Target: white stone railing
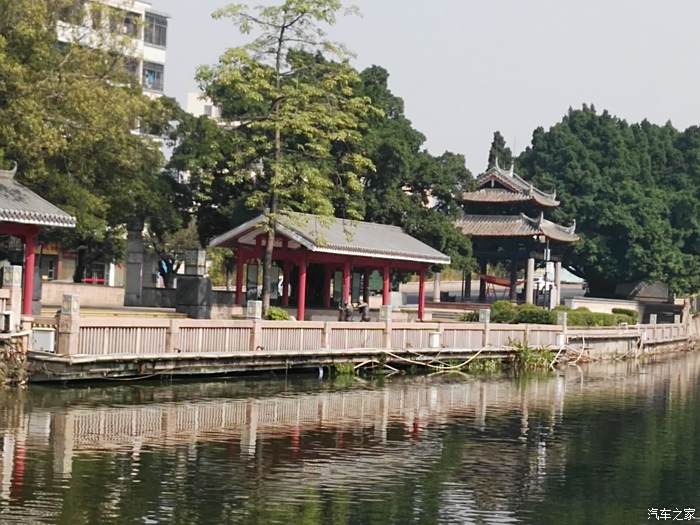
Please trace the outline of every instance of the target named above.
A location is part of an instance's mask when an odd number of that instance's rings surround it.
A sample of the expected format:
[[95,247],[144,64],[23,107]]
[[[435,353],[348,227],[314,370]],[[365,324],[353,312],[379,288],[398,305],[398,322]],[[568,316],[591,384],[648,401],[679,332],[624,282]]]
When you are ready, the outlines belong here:
[[400,323],[389,321],[376,323],[352,322],[313,322],[248,320],[244,321],[200,320],[136,317],[81,317],[77,299],[67,296],[57,322],[58,336],[57,353],[66,356],[149,356],[207,354],[241,354],[250,352],[281,353],[308,353],[353,351],[366,349],[381,350],[412,350],[440,349],[476,351],[486,347],[499,349],[519,343],[537,347],[557,348],[571,341],[618,340],[636,339],[645,344],[678,341],[690,337],[689,324],[662,324],[596,328],[576,328],[557,325],[539,325],[476,323]]

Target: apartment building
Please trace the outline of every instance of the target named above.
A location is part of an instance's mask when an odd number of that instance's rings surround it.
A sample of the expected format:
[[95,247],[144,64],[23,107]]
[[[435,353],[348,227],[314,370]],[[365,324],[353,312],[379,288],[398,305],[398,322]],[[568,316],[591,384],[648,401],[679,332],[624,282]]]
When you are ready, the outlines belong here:
[[[81,24],[58,22],[57,32],[59,41],[97,47],[105,44],[104,35],[109,34],[119,40],[120,45],[109,46],[110,51],[118,51],[127,56],[127,66],[139,80],[146,95],[156,98],[163,95],[166,71],[166,54],[169,16],[153,9],[151,2],[146,0],[77,0],[73,9],[85,15]],[[43,245],[39,265],[43,281],[72,281],[78,253],[64,250],[56,243]],[[112,262],[93,264],[84,277],[85,283],[114,286],[123,286],[125,277],[125,264]]]

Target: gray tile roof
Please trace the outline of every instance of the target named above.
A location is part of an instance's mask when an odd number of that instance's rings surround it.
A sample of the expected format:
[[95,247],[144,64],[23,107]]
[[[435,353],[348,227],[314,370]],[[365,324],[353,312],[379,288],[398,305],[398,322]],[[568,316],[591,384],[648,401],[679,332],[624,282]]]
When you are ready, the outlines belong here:
[[[331,253],[413,261],[434,264],[450,264],[449,257],[404,232],[400,227],[388,225],[298,213],[288,213],[278,219],[278,231],[314,252]],[[239,237],[261,226],[265,220],[265,216],[260,216],[212,240],[210,246],[230,245]]]
[[27,224],[56,227],[75,227],[76,223],[75,218],[71,216],[19,183],[14,178],[16,166],[11,170],[0,170],[0,221]]
[[568,243],[577,241],[579,237],[575,234],[575,224],[570,227],[565,227],[543,218],[531,218],[524,214],[517,215],[465,215],[457,221],[456,226],[466,235],[474,237],[525,237],[542,235],[556,241]]
[[[546,207],[556,207],[560,204],[556,199],[556,193],[547,193],[535,187],[515,173],[512,168],[509,170],[503,170],[497,164],[488,170],[477,178],[478,191],[473,192],[469,192],[464,195],[465,199],[469,201],[498,202],[513,202],[513,200],[507,201],[503,195],[496,193],[492,193],[493,191],[510,192],[513,196],[518,195],[522,196],[522,200],[532,200],[541,206]],[[507,189],[492,189],[488,186],[493,182],[497,182]]]

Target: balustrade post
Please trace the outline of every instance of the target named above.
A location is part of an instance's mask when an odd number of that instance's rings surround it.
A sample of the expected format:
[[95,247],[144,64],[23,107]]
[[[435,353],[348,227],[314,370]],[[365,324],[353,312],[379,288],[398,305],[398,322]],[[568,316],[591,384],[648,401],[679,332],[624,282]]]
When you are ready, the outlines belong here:
[[331,336],[332,330],[330,322],[325,322],[323,327],[322,336],[322,348],[325,350],[331,350]]
[[181,349],[180,330],[180,320],[171,320],[166,330],[166,346],[165,353],[177,353]]
[[250,351],[256,351],[259,349],[263,349],[262,344],[262,321],[258,320],[254,320],[250,336]]
[[79,354],[80,309],[79,294],[64,294],[62,303],[58,318],[58,354],[64,356],[69,356]]
[[385,319],[383,334],[383,345],[385,349],[390,350],[392,349],[392,320],[391,315]]

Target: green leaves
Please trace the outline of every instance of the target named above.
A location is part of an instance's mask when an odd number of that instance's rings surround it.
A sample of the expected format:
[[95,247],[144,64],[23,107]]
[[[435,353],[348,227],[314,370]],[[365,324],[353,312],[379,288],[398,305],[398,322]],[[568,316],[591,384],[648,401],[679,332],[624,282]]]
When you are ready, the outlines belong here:
[[669,125],[657,126],[645,121],[640,124],[630,124],[605,112],[598,114],[594,108],[585,106],[580,110],[570,110],[561,122],[546,131],[538,128],[533,135],[532,145],[518,159],[522,173],[542,188],[556,188],[562,206],[552,214],[555,220],[569,224],[575,218],[581,238],[568,261],[575,272],[588,280],[595,294],[612,295],[616,284],[640,280],[658,280],[669,284],[676,293],[691,293],[700,289],[700,230],[697,217],[700,206],[698,159],[700,152],[696,128],[680,132]]

